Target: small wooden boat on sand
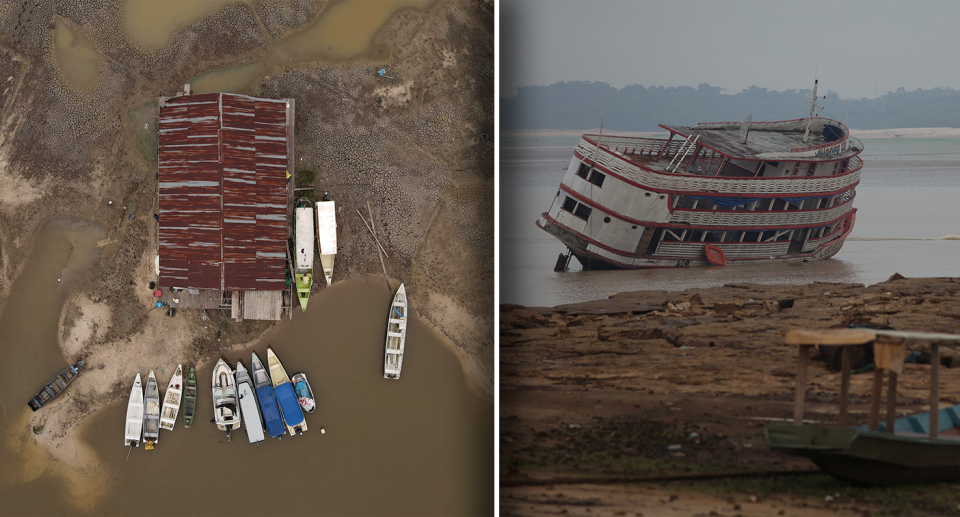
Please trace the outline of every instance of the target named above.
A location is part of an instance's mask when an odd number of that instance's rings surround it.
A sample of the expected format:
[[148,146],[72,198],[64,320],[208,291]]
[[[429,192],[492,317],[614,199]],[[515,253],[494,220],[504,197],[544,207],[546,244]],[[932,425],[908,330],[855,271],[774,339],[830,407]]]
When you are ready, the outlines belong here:
[[253,378],[258,400],[267,432],[270,437],[281,437],[285,434],[285,430],[279,408],[276,398],[271,377],[262,364],[255,352],[252,355],[252,364]]
[[399,379],[401,371],[404,351],[407,320],[407,303],[404,284],[401,284],[394,297],[389,310],[384,364],[384,379]]
[[268,347],[267,351],[270,373],[281,414],[290,435],[301,434],[308,429],[293,386],[282,365],[272,349]]
[[173,430],[180,407],[182,392],[182,365],[178,365],[169,383],[165,394],[160,417],[160,429]]
[[125,424],[124,444],[131,447],[138,447],[141,439],[141,435],[144,421],[144,394],[140,374],[137,373],[131,392],[128,403]]
[[[960,335],[871,329],[854,329],[793,330],[786,334],[786,343],[800,346],[797,380],[798,389],[794,410],[794,423],[771,423],[766,425],[765,433],[769,447],[773,450],[810,458],[822,471],[840,479],[862,484],[885,485],[955,481],[960,478],[960,405],[939,409],[939,343],[960,341]],[[842,346],[844,356],[841,376],[839,425],[803,425],[804,396],[807,388],[806,369],[810,348],[814,345]],[[902,370],[907,345],[916,341],[929,341],[931,381],[930,406],[933,411],[896,418],[896,379]],[[847,409],[850,380],[852,347],[873,342],[875,369],[868,425],[856,427],[851,425]],[[880,422],[880,398],[884,373],[889,373],[886,423]]]
[[197,390],[195,368],[191,366],[185,385],[183,394],[184,404],[183,424],[185,428],[189,428],[192,424],[195,413],[196,405],[196,396]]
[[248,439],[249,443],[256,443],[264,440],[264,431],[259,407],[251,378],[241,361],[237,360],[236,381],[242,418]]
[[149,373],[144,396],[144,416],[143,439],[145,450],[152,450],[157,442],[159,434],[160,407],[160,398],[159,389],[153,369]]
[[217,363],[213,371],[212,380],[212,392],[214,411],[214,420],[219,430],[227,432],[228,441],[230,441],[232,431],[240,428],[241,418],[238,405],[235,381],[232,370],[222,358]]
[[74,380],[85,363],[83,359],[71,366],[69,366],[48,382],[28,403],[32,410],[36,411],[64,391],[69,384]]
[[304,373],[301,372],[294,375],[292,380],[297,398],[301,408],[308,413],[313,413],[316,407],[316,401],[307,377]]

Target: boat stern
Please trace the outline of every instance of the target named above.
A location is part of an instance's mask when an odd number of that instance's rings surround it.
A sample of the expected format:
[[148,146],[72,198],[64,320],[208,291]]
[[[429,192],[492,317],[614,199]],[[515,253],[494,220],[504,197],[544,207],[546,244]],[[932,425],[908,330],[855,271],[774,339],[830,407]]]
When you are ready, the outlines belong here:
[[297,295],[302,311],[305,312],[306,310],[313,282],[312,272],[298,272],[296,277]]

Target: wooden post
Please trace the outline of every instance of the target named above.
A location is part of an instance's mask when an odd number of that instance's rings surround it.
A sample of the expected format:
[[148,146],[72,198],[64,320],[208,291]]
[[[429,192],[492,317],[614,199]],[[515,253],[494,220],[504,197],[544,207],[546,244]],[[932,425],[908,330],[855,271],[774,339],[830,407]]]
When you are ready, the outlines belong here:
[[879,427],[879,415],[880,399],[882,394],[883,374],[885,369],[877,368],[874,371],[873,387],[869,418],[869,431],[877,431]]
[[938,438],[939,432],[939,379],[940,357],[940,345],[938,341],[931,344],[931,356],[930,360],[931,366],[931,382],[930,405],[930,438]]
[[841,383],[840,392],[839,425],[842,426],[848,425],[848,408],[849,390],[851,371],[851,355],[852,351],[850,346],[842,346],[842,353]]
[[896,416],[896,401],[897,383],[898,377],[897,373],[892,370],[888,372],[888,392],[887,399],[886,432],[892,434],[894,431]]
[[794,421],[796,425],[802,425],[803,421],[803,411],[807,380],[806,382],[807,365],[809,357],[809,350],[811,345],[801,345],[797,348],[799,349],[798,358],[797,386],[794,412]]

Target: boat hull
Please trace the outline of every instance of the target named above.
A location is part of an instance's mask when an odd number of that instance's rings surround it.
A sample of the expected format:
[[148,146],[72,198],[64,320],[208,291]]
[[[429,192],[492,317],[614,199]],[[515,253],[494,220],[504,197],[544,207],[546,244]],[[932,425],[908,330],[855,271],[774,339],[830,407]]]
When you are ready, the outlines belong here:
[[73,381],[79,373],[85,363],[83,359],[73,365],[69,366],[52,379],[28,402],[28,406],[34,411],[36,411],[45,404],[50,402],[66,389]]
[[211,387],[214,411],[214,421],[219,430],[227,432],[229,437],[231,432],[239,428],[241,423],[241,418],[237,401],[236,387],[233,372],[223,359],[220,359],[213,370]]
[[839,426],[800,426],[792,424],[767,424],[766,429],[767,442],[771,449],[809,458],[824,472],[840,479],[856,483],[888,486],[901,484],[943,482],[960,479],[960,440],[947,438],[929,439],[918,433],[911,436]]
[[307,430],[307,425],[298,401],[293,385],[279,360],[272,350],[268,347],[268,362],[272,381],[281,416],[291,436],[301,434]]
[[141,440],[144,418],[144,407],[143,403],[144,395],[140,374],[138,373],[135,379],[128,402],[128,405],[125,422],[125,431],[124,444],[133,447],[138,447]]
[[197,394],[195,368],[191,366],[185,385],[183,394],[184,406],[183,420],[184,428],[190,428],[195,414],[196,404],[196,392]]
[[297,398],[301,408],[308,413],[313,413],[316,408],[316,400],[309,382],[306,375],[301,372],[294,375],[292,380]]
[[[631,254],[605,248],[583,235],[557,222],[544,213],[537,222],[537,226],[558,238],[578,260],[584,270],[705,267],[714,265],[707,258],[703,250],[704,244],[682,243],[685,247],[683,255],[661,255]],[[755,264],[761,262],[788,261],[806,262],[831,258],[839,252],[854,226],[856,209],[852,209],[845,217],[842,228],[830,239],[808,252],[793,252],[764,255],[754,250],[737,250],[728,243],[713,243],[714,246],[724,251],[726,265]],[[751,244],[737,244],[733,246],[751,246]]]
[[148,450],[153,448],[153,445],[157,443],[159,435],[161,406],[159,389],[154,372],[152,369],[148,376],[144,397],[144,411],[143,442]]
[[306,199],[301,198],[298,202],[298,206],[295,210],[295,237],[294,264],[295,280],[298,298],[302,311],[306,310],[313,283],[314,233],[314,212],[313,208]]
[[260,410],[253,384],[245,368],[243,367],[242,362],[237,361],[236,381],[242,419],[249,443],[256,443],[264,440],[264,431],[260,414]]
[[255,353],[252,353],[252,365],[253,379],[260,407],[267,433],[271,438],[281,436],[285,434],[286,430],[284,426],[270,376]]
[[383,372],[386,379],[399,380],[402,368],[408,312],[405,286],[401,284],[394,296],[388,313],[387,334],[385,345],[384,368]]
[[182,365],[178,365],[176,370],[169,383],[165,394],[160,417],[160,429],[173,430],[181,404],[183,383],[182,380]]

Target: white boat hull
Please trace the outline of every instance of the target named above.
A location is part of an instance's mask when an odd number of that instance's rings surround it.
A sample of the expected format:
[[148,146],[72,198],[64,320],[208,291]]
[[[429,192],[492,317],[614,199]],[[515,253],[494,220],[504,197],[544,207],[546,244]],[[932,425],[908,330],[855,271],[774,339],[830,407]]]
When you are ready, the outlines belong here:
[[387,334],[385,346],[384,371],[384,378],[397,380],[400,376],[404,352],[407,321],[407,303],[404,284],[401,284],[395,295],[389,311],[388,318]]
[[125,435],[124,444],[128,446],[138,447],[140,442],[144,418],[143,391],[140,374],[138,373],[132,388],[128,403],[125,425]]
[[160,417],[160,429],[173,430],[177,419],[181,403],[183,383],[182,370],[182,365],[178,365],[169,383],[165,394]]

